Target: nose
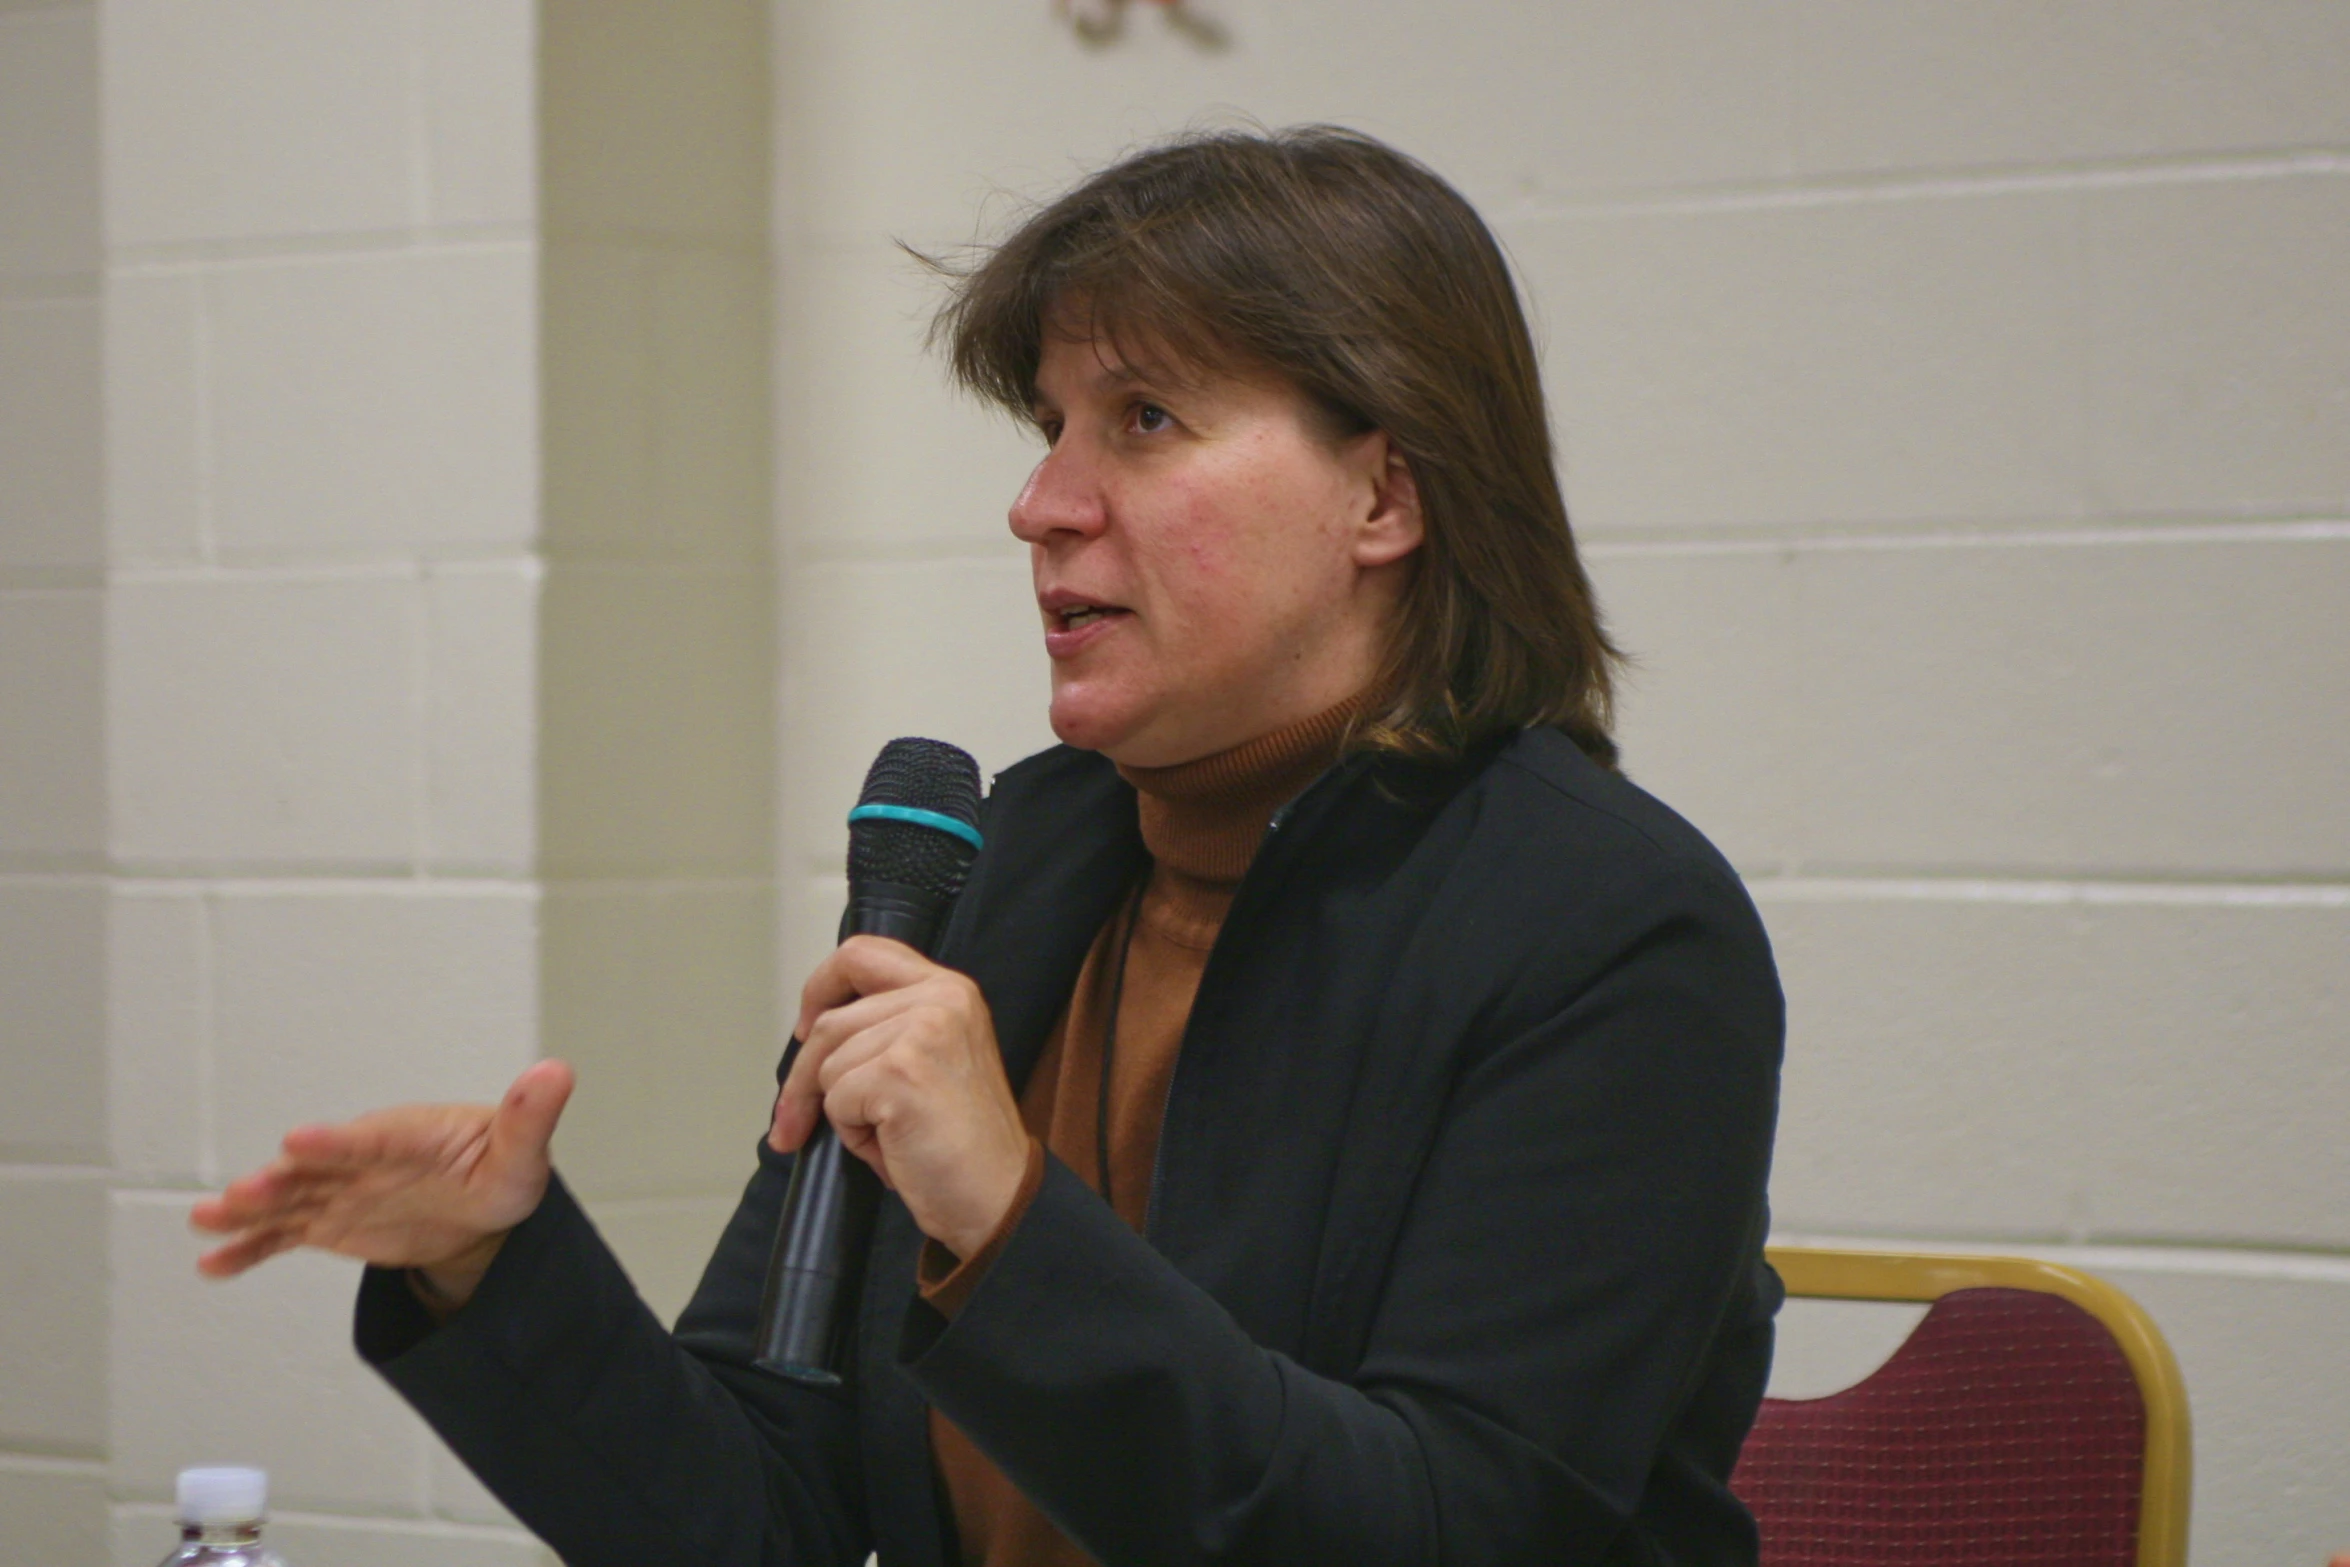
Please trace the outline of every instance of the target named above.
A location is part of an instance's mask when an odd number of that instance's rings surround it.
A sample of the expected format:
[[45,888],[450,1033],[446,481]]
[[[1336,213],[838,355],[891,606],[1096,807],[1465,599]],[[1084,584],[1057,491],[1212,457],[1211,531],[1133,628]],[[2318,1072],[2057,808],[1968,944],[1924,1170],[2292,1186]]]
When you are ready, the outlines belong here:
[[1107,508],[1096,471],[1075,440],[1065,436],[1037,464],[1010,508],[1008,518],[1011,531],[1021,542],[1037,545],[1060,539],[1091,537],[1101,532],[1106,522]]

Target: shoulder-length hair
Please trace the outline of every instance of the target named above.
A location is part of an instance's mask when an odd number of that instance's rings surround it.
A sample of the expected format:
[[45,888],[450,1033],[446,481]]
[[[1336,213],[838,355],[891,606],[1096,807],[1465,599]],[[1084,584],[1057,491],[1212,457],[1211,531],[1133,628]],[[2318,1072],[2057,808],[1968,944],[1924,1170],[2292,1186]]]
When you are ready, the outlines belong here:
[[1055,312],[1080,307],[1095,340],[1165,352],[1202,371],[1272,370],[1304,392],[1339,437],[1379,429],[1397,445],[1416,481],[1426,529],[1382,670],[1383,705],[1358,722],[1353,744],[1431,758],[1453,757],[1484,740],[1535,725],[1556,725],[1602,765],[1614,766],[1610,675],[1619,655],[1606,636],[1575,546],[1555,470],[1536,353],[1502,250],[1467,201],[1432,171],[1371,137],[1332,126],[1309,126],[1262,134],[1230,131],[1186,136],[1119,161],[1043,207],[968,267],[936,263],[953,287],[933,326],[959,383],[1024,418],[1032,413],[1043,344]]

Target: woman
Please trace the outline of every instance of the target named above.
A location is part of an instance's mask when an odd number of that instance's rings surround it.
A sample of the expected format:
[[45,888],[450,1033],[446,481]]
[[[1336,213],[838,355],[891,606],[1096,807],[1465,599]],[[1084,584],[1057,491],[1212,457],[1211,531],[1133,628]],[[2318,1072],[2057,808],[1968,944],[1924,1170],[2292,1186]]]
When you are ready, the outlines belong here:
[[[1531,343],[1499,250],[1470,208],[1435,176],[1366,137],[1313,130],[1190,138],[1120,163],[1041,211],[958,282],[941,326],[961,381],[1036,423],[1047,449],[1010,515],[1031,552],[1061,747],[1009,769],[988,799],[981,853],[936,964],[879,939],[848,942],[810,977],[760,1168],[674,1336],[651,1320],[547,1163],[569,1076],[557,1062],[526,1071],[500,1107],[415,1107],[289,1135],[284,1158],[196,1210],[199,1226],[232,1236],[203,1266],[227,1274],[298,1243],[364,1257],[359,1346],[500,1496],[571,1561],[938,1563],[1752,1561],[1754,1529],[1726,1483],[1765,1380],[1777,1289],[1760,1253],[1782,1015],[1765,939],[1735,876],[1697,833],[1615,773],[1607,726],[1610,659],[1559,501]],[[848,1394],[777,1382],[747,1366],[759,1282],[789,1157],[822,1114],[890,1183],[859,1315],[858,1377]]]

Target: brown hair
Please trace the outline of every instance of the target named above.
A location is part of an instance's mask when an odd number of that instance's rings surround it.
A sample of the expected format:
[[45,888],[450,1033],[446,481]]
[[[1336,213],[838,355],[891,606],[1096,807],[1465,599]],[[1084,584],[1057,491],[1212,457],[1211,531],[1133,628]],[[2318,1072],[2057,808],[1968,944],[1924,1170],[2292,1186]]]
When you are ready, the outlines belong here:
[[1467,201],[1430,170],[1370,137],[1336,127],[1310,126],[1262,134],[1229,131],[1185,136],[1118,162],[1038,211],[966,269],[934,262],[954,283],[934,326],[959,383],[1027,418],[1051,312],[1082,304],[1097,340],[1148,344],[1202,369],[1268,368],[1299,387],[1342,433],[1384,430],[1415,477],[1427,528],[1382,672],[1388,704],[1362,721],[1354,743],[1421,756],[1449,757],[1482,740],[1532,725],[1556,725],[1602,764],[1612,766],[1611,669],[1619,656],[1603,631],[1557,484],[1534,345],[1501,249]]

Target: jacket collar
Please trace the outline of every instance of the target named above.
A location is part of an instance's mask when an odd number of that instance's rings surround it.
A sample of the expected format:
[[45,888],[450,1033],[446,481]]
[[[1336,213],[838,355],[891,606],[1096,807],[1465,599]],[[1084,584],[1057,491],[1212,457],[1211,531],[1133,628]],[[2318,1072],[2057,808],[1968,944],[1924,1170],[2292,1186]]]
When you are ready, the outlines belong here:
[[[1140,832],[1135,791],[1105,757],[1058,746],[1020,762],[997,777],[982,814],[987,842],[949,924],[939,960],[972,976],[987,997],[1013,1089],[1019,1092],[1073,986],[1094,938],[1151,863]],[[1246,902],[1253,884],[1286,878],[1305,839],[1345,856],[1368,846],[1352,841],[1366,831],[1379,838],[1393,831],[1392,815],[1414,816],[1433,808],[1492,758],[1483,750],[1455,767],[1412,764],[1360,753],[1340,760],[1274,815],[1268,843],[1242,884]],[[1342,803],[1358,796],[1377,799],[1369,820],[1355,821]],[[1324,830],[1333,814],[1348,824],[1332,836]]]

